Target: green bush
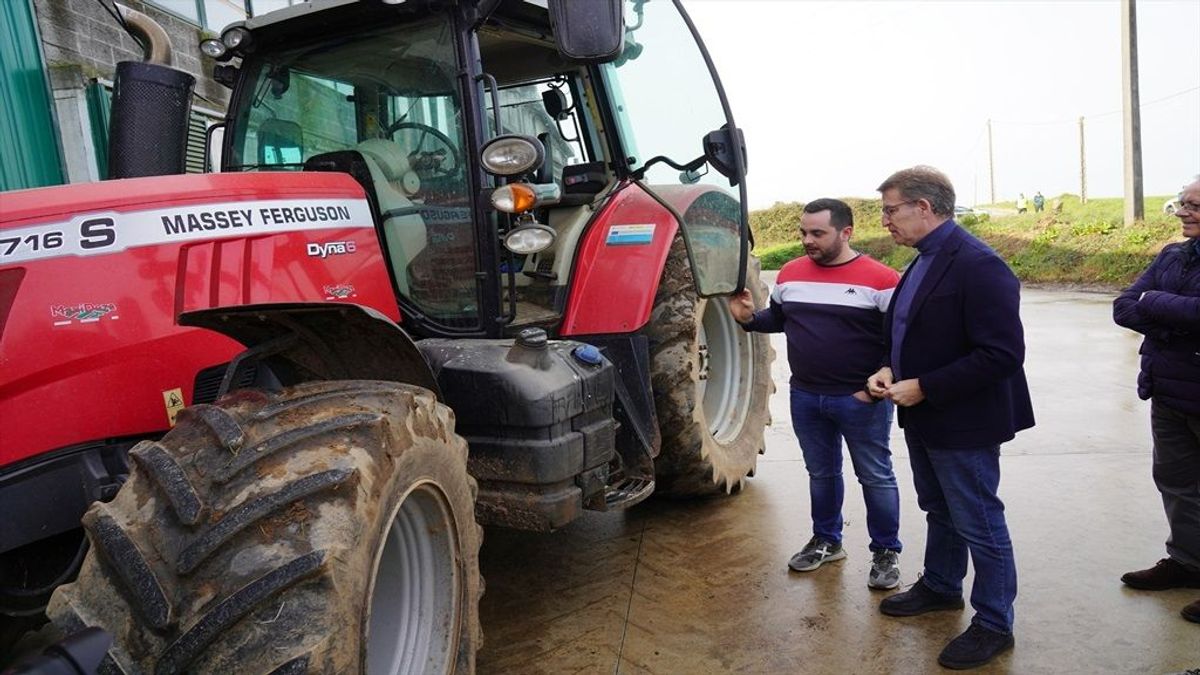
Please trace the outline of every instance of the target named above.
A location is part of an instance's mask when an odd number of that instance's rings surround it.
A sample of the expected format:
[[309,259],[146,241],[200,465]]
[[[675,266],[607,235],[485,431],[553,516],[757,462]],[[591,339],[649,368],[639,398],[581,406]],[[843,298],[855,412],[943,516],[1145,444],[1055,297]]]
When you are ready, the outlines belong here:
[[755,248],[755,252],[759,258],[763,269],[768,270],[778,270],[789,261],[805,254],[802,243],[793,243],[791,244],[781,244],[764,249]]
[[[1128,227],[1123,225],[1123,203],[1121,199],[1092,199],[1084,205],[1077,196],[1065,194],[1048,200],[1047,211],[1017,214],[1013,202],[985,205],[992,215],[982,211],[962,217],[961,224],[1004,257],[1024,282],[1091,284],[1121,287],[1131,283],[1165,244],[1179,239],[1178,220],[1161,212],[1164,197],[1146,197],[1147,219]],[[788,202],[750,213],[756,240],[755,252],[762,258],[764,269],[775,269],[804,253],[797,234],[804,203]],[[854,248],[900,270],[916,256],[913,248],[897,246],[882,226],[879,199],[847,199],[855,217]]]

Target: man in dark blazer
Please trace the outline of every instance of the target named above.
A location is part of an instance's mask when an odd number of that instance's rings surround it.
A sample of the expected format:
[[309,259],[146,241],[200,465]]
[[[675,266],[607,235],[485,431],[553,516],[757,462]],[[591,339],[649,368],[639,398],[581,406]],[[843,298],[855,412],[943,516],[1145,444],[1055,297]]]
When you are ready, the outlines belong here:
[[970,601],[976,613],[969,628],[946,646],[937,659],[942,666],[959,669],[981,666],[1013,646],[1013,607],[1017,585],[1014,554],[998,490],[1000,445],[1035,423],[1023,367],[1025,348],[1019,312],[1019,281],[997,254],[951,220],[956,197],[948,177],[932,167],[919,166],[897,172],[880,185],[884,224],[898,244],[918,248],[919,255],[906,271],[894,293],[885,320],[885,364],[866,383],[869,395],[892,400],[898,407],[898,420],[905,433],[920,508],[927,512],[928,527],[923,575],[909,590],[884,599],[880,612],[896,617],[963,608],[962,589],[969,554],[976,573]]
[[[1166,549],[1168,556],[1149,569],[1130,572],[1122,576],[1123,583],[1140,590],[1163,590],[1175,588],[1200,588],[1200,175],[1181,192],[1176,210],[1186,242],[1167,244],[1147,270],[1113,302],[1115,323],[1143,334],[1138,391],[1140,397],[1151,401],[1151,427],[1153,442],[1152,474],[1163,501],[1169,527]],[[1200,624],[1200,598],[1180,610],[1185,619]]]

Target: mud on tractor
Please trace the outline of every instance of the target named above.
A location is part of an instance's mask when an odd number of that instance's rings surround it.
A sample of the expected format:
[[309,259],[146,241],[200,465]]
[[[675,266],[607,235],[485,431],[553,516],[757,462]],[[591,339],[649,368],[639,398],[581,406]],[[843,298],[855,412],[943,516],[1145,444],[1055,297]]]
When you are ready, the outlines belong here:
[[121,63],[114,91],[110,175],[117,180],[6,193],[0,197],[0,615],[8,638],[25,629],[69,635],[96,626],[114,638],[102,666],[116,672],[470,672],[481,637],[478,622],[480,524],[552,531],[590,510],[622,509],[656,493],[687,496],[733,492],[753,473],[768,416],[770,346],[737,326],[721,297],[748,287],[761,307],[766,293],[748,249],[744,145],[706,50],[679,2],[472,0],[315,0],[232,25],[202,47],[232,95],[225,123],[210,135],[215,173],[181,176],[191,76],[154,63]]

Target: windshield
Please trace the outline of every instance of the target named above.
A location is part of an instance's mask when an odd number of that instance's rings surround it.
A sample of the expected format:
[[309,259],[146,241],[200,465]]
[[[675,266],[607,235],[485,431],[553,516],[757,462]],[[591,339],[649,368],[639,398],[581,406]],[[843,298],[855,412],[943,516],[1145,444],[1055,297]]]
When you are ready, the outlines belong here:
[[443,17],[416,24],[339,36],[277,53],[261,54],[245,65],[253,85],[240,89],[224,171],[299,170],[311,159],[327,153],[351,150],[359,152],[368,168],[379,209],[378,216],[398,291],[432,321],[466,330],[478,325],[478,289],[475,274],[474,231],[468,194],[462,108],[457,83],[458,71],[450,22]]
[[[715,78],[679,5],[668,0],[630,0],[626,5],[627,30],[623,55],[614,62],[600,67],[612,103],[622,146],[633,170],[644,169],[647,186],[679,211],[692,258],[698,291],[703,295],[730,293],[737,287],[741,264],[744,194],[736,183],[705,162],[704,136],[727,126],[729,121]],[[701,162],[696,170],[684,171],[671,165],[683,166],[696,160]],[[668,162],[651,160],[663,156]]]

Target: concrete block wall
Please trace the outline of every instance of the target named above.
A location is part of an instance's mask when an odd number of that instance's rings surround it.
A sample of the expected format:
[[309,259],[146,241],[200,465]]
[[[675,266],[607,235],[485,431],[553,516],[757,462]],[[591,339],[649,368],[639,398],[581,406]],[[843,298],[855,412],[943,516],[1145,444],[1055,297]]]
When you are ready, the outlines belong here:
[[[137,44],[95,0],[33,0],[43,47],[43,51],[54,89],[85,86],[87,78],[112,79],[117,61],[142,60],[142,52]],[[201,58],[198,45],[202,38],[212,36],[198,26],[140,0],[121,0],[124,4],[153,18],[165,29],[171,40],[173,51],[173,66],[197,77],[195,106],[224,111],[230,91],[211,79],[213,61]],[[81,77],[83,81],[73,82],[75,77]]]

